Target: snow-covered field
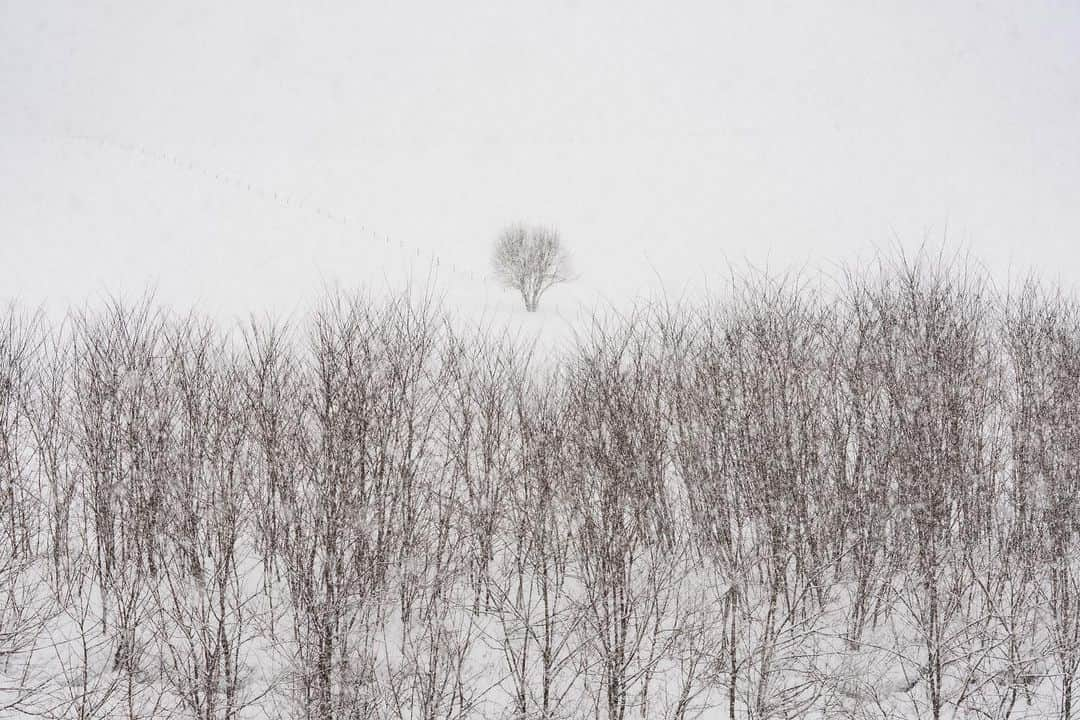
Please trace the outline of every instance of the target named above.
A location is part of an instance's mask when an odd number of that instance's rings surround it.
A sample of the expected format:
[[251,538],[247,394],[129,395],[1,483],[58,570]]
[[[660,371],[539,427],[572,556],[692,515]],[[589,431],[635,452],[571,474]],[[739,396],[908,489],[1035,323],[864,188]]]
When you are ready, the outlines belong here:
[[[1080,12],[1064,3],[910,2],[862,8],[820,4],[670,3],[185,2],[0,2],[0,302],[0,429],[0,718],[304,718],[308,720],[1059,718],[1080,716],[1071,692],[1080,664],[1080,310],[1071,297],[1080,220]],[[495,281],[489,258],[500,229],[519,221],[559,227],[577,279],[551,288],[534,313]]]

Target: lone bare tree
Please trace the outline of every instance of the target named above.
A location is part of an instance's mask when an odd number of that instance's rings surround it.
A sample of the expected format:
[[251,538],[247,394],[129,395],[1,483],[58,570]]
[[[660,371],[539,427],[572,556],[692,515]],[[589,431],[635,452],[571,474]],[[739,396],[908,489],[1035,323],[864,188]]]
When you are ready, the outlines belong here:
[[496,243],[492,258],[493,269],[496,277],[505,287],[519,291],[529,313],[536,311],[541,296],[552,286],[572,279],[569,259],[557,228],[537,226],[532,227],[519,223],[504,228]]

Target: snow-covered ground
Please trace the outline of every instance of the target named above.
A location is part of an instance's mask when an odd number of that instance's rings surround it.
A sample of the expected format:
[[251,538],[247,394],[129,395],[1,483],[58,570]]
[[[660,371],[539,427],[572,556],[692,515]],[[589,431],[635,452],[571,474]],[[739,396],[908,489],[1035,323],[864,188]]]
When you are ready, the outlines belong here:
[[[700,337],[661,335],[663,313],[634,315],[647,306],[700,308],[730,292],[733,268],[795,273],[830,297],[850,267],[867,279],[878,247],[889,257],[969,254],[998,288],[1014,288],[1027,272],[1072,290],[1080,225],[1080,10],[1062,3],[919,2],[867,8],[756,3],[558,3],[182,2],[15,0],[0,3],[0,302],[16,304],[0,330],[0,417],[4,527],[0,564],[0,717],[326,718],[520,718],[670,718],[926,718],[938,689],[946,717],[1058,718],[1066,649],[1080,647],[1068,609],[1080,568],[1044,561],[1010,570],[991,561],[1007,552],[1017,515],[1012,470],[994,476],[996,536],[948,567],[964,579],[930,622],[915,556],[872,558],[872,577],[860,576],[844,542],[828,568],[776,566],[752,522],[740,550],[703,549],[706,507],[680,507],[674,546],[651,539],[609,558],[601,497],[652,477],[611,448],[648,458],[674,504],[687,474],[723,441],[718,433],[685,458],[680,412],[725,414],[730,387],[674,374]],[[492,279],[489,257],[499,229],[518,220],[559,226],[579,277],[550,290],[535,314]],[[439,329],[417,376],[395,312],[380,313],[402,295],[423,299],[455,332],[452,352]],[[370,297],[347,340],[329,333],[346,369],[316,366],[312,315],[329,297]],[[326,447],[354,447],[364,432],[389,464],[369,477],[392,478],[393,503],[349,496],[362,473]],[[1073,477],[1068,384],[1040,400],[1066,408],[1042,429],[1054,466],[1035,483]],[[1015,348],[1044,347],[1032,364],[1070,378],[1070,327],[1013,339]],[[321,534],[337,506],[321,484],[345,477],[347,552],[365,567],[334,566],[336,543]],[[603,353],[634,346],[622,332],[634,318],[646,336],[636,394],[614,390],[627,367]],[[1020,392],[1004,381],[981,428],[998,438]],[[199,319],[180,331],[189,310],[225,336],[236,367],[199,343]],[[659,388],[692,390],[705,406],[647,406]],[[356,415],[326,433],[315,397]],[[50,328],[20,336],[20,318],[41,306]],[[946,651],[939,689],[929,687],[932,644]],[[535,349],[528,371],[521,353],[492,351],[500,339]],[[532,495],[542,478],[561,477],[557,500]],[[542,372],[574,367],[576,395]],[[374,530],[393,505],[392,536],[379,546]],[[602,328],[626,345],[587,350]],[[756,385],[791,419],[773,381]],[[317,368],[336,375],[321,387],[351,390],[320,397]],[[825,515],[846,497],[839,489],[817,508]],[[109,315],[111,298],[119,298],[132,315]],[[409,424],[402,406],[433,422]],[[649,456],[656,434],[672,442]],[[237,519],[237,538],[217,534]],[[341,578],[303,574],[331,567]],[[765,314],[779,328],[792,316]]]
[[1074,198],[1080,146],[1076,133],[1077,8],[1051,4],[1022,10],[1007,2],[899,4],[878,10],[710,2],[675,12],[661,3],[524,5],[327,2],[309,10],[278,0],[150,7],[128,2],[15,1],[0,6],[0,297],[62,309],[106,293],[141,294],[149,284],[168,305],[201,307],[227,318],[306,307],[325,283],[345,288],[398,283],[404,270],[423,277],[435,257],[450,304],[463,313],[510,313],[515,301],[483,283],[492,240],[503,225],[520,219],[559,225],[582,277],[573,286],[554,291],[545,306],[567,315],[581,303],[626,305],[662,290],[670,297],[723,286],[730,264],[830,272],[891,245],[967,247],[1001,285],[1031,270],[1073,284],[1061,255],[1075,244],[1080,218]]

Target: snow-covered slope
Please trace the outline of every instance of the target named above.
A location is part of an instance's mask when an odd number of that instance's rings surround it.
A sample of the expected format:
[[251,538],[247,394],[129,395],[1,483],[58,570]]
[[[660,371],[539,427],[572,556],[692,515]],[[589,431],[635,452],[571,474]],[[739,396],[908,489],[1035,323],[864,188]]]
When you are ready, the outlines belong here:
[[492,239],[505,223],[520,219],[558,224],[574,254],[581,280],[552,294],[546,308],[566,314],[581,303],[627,305],[637,296],[663,290],[671,297],[722,284],[730,261],[777,269],[831,267],[893,242],[909,247],[942,239],[968,246],[1000,282],[1034,267],[1053,277],[1063,272],[1057,253],[1074,242],[1080,223],[1074,192],[1080,160],[1076,98],[1060,89],[1077,86],[1077,9],[1052,4],[1020,11],[1011,3],[900,5],[875,11],[706,3],[674,13],[663,2],[614,7],[603,3],[526,4],[325,2],[309,8],[281,1],[156,5],[120,0],[104,3],[4,2],[0,13],[0,296],[61,307],[102,292],[139,293],[151,283],[168,303],[200,305],[228,316],[303,307],[325,282],[351,289],[410,271],[423,276],[435,256],[450,300],[464,312],[511,312],[517,303],[481,283]]

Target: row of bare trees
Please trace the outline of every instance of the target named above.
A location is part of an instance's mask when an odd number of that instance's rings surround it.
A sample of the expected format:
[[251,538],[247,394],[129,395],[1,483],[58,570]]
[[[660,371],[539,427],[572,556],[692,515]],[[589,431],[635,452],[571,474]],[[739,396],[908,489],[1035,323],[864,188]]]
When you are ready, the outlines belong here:
[[1073,694],[1080,663],[1080,303],[1033,283],[1008,297],[967,267],[918,260],[864,269],[823,290],[797,280],[745,276],[725,299],[698,306],[653,306],[620,318],[598,318],[566,357],[548,357],[514,336],[459,328],[428,296],[382,301],[331,297],[300,327],[261,321],[228,333],[198,316],[175,316],[146,302],[72,314],[57,326],[12,308],[0,335],[0,713],[57,718],[554,719],[878,717],[1076,717]]

